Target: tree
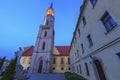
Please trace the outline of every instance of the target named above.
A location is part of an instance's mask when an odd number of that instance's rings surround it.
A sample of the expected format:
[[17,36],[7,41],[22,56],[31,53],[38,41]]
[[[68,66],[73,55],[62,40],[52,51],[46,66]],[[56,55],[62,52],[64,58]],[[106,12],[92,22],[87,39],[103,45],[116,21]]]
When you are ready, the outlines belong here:
[[1,79],[2,80],[14,80],[15,71],[17,60],[17,55],[14,60],[13,58],[10,62],[10,63],[6,69],[6,70]]
[[3,65],[6,58],[5,56],[1,59],[0,60],[0,69],[1,69]]

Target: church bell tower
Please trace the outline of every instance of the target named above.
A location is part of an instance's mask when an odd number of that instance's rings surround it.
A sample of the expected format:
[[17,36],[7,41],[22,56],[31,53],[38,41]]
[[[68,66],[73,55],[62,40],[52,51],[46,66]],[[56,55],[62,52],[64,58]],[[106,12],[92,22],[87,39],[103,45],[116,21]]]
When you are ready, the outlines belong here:
[[54,11],[52,6],[52,2],[50,6],[48,9],[47,9],[45,18],[44,19],[44,23],[45,24],[41,25],[40,26],[36,42],[33,55],[32,54],[32,58],[29,71],[31,73],[50,73],[52,70],[52,58],[54,43]]

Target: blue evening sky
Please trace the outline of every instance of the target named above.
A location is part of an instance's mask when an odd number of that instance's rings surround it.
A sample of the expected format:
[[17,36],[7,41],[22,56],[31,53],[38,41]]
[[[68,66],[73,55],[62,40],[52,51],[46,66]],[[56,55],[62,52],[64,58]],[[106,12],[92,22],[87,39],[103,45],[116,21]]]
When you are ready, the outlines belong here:
[[55,22],[54,26],[55,30],[55,45],[70,45],[77,22],[80,11],[80,7],[83,2],[83,0],[0,0],[0,57],[6,56],[9,60],[10,59],[14,57],[14,52],[19,50],[19,47],[23,47],[21,48],[28,46],[35,45],[36,39],[38,32],[39,27],[44,21],[44,16],[46,15],[46,11],[52,2],[53,2],[53,6],[55,13]]

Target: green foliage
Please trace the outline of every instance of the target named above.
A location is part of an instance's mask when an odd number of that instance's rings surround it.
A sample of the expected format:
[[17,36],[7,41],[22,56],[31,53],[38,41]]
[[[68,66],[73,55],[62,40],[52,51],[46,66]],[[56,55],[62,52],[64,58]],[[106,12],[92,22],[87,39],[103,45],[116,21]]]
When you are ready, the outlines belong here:
[[0,69],[1,69],[4,62],[6,58],[7,57],[2,57],[4,58],[0,59]]
[[17,57],[14,57],[16,58],[11,60],[9,65],[6,69],[6,70],[1,79],[2,80],[14,80],[15,70],[17,61]]
[[74,73],[66,72],[65,71],[65,76],[67,80],[87,80],[81,76]]

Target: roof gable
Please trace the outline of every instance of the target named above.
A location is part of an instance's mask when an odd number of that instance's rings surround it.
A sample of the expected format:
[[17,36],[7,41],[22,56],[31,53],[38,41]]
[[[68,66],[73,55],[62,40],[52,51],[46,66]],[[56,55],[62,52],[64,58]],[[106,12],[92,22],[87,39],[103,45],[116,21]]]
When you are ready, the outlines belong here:
[[60,56],[69,56],[69,52],[70,46],[56,46],[56,47],[60,54]]

